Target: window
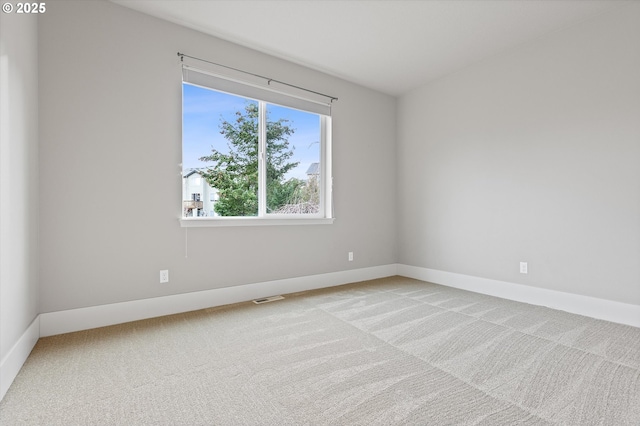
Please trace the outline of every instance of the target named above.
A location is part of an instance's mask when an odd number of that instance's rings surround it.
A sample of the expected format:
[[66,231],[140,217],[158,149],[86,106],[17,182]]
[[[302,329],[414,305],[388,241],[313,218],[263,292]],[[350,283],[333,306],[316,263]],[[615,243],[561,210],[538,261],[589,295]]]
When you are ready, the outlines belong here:
[[[252,219],[257,219],[256,224],[289,223],[304,223],[304,219],[315,219],[309,223],[324,223],[316,219],[331,219],[331,196],[330,144],[331,122],[329,105],[212,75],[186,66],[183,73],[183,178],[196,174],[203,179],[198,183],[207,194],[216,194],[209,219],[216,224],[234,224],[232,219],[243,219],[243,224]],[[183,208],[183,226],[194,226],[188,223],[195,216]],[[183,201],[189,195],[183,190]]]

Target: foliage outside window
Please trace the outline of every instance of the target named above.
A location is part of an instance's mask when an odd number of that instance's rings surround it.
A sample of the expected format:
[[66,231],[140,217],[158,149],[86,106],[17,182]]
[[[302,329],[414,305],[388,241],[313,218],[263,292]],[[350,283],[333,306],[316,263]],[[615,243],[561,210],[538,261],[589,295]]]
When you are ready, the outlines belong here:
[[[242,217],[275,218],[330,218],[329,150],[330,117],[319,113],[277,104],[219,90],[211,85],[195,84],[187,80],[183,86],[183,217],[237,218]],[[193,195],[204,194],[195,201]]]

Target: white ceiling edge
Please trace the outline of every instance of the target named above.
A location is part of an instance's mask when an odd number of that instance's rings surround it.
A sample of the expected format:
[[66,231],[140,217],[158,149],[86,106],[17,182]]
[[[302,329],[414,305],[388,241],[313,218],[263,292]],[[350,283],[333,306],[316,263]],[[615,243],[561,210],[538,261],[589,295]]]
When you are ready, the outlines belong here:
[[109,0],[113,3],[228,41],[392,95],[397,96],[490,57],[519,48],[533,41],[592,19],[634,1],[630,0],[494,0],[366,1],[344,0],[333,1],[313,0],[299,1],[275,0],[216,1],[192,0]]

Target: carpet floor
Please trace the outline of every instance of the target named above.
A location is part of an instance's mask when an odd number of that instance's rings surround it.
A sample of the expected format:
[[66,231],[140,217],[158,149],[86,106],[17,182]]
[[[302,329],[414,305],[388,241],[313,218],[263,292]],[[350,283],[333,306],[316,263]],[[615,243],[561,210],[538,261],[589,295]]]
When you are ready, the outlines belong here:
[[389,278],[289,295],[283,300],[257,305],[250,302],[49,337],[40,339],[0,405],[1,425],[461,425],[640,425],[640,329],[400,277]]

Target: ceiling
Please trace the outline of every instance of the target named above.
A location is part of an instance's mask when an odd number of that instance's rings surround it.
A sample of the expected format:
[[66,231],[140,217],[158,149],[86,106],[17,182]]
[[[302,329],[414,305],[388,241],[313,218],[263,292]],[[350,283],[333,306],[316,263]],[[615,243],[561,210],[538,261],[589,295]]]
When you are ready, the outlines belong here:
[[115,3],[281,58],[393,95],[400,95],[439,77],[506,50],[601,14],[629,2],[620,0],[434,0],[422,1],[298,0],[223,0],[207,1],[185,0],[110,0]]

